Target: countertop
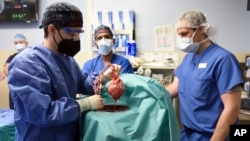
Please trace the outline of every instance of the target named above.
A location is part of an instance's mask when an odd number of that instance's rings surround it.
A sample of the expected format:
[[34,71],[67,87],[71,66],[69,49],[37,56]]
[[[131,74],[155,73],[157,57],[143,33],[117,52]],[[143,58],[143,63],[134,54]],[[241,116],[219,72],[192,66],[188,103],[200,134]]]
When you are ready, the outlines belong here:
[[250,124],[250,111],[245,110],[241,110],[239,115],[240,123],[243,124]]

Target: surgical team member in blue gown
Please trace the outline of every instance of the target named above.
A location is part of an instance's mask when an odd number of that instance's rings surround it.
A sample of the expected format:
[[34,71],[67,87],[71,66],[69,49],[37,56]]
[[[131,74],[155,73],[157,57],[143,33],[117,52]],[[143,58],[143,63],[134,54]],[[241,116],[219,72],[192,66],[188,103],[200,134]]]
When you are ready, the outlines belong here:
[[95,41],[94,43],[96,48],[97,48],[100,55],[96,56],[95,58],[91,59],[84,63],[84,65],[81,72],[96,75],[98,75],[105,65],[112,63],[117,64],[121,66],[121,73],[134,73],[134,72],[133,68],[128,59],[122,56],[116,54],[112,52],[114,40],[113,38],[113,34],[111,30],[108,26],[103,25],[99,25],[95,30],[94,35]]
[[175,71],[175,77],[173,83],[166,87],[172,98],[179,96],[180,108],[180,118],[182,126],[180,140],[183,141],[220,141],[229,140],[229,130],[231,124],[237,124],[238,116],[240,109],[241,96],[243,81],[240,66],[234,55],[214,42],[210,38],[215,32],[214,28],[206,20],[206,18],[202,12],[198,11],[187,11],[180,16],[177,21],[176,26],[177,33],[180,41],[179,46],[181,50],[187,53],[179,67]]
[[[26,38],[23,34],[17,33],[14,37],[14,44],[17,50],[17,52],[9,56],[6,61],[3,68],[3,72],[6,77],[8,76],[9,65],[12,60],[16,55],[22,51],[27,47],[28,47],[28,42]],[[9,105],[10,109],[14,109],[14,105],[10,95],[9,93]]]
[[63,2],[59,2],[52,4],[46,8],[40,28],[44,28],[44,37],[43,44],[36,45],[28,48],[16,56],[10,64],[10,70],[8,78],[8,83],[11,94],[15,104],[14,111],[14,117],[16,128],[16,132],[15,137],[17,141],[76,141],[80,139],[79,132],[79,123],[78,119],[82,111],[98,109],[103,107],[103,102],[100,95],[93,95],[83,99],[76,100],[76,93],[93,94],[93,82],[95,78],[89,75],[82,73],[80,68],[73,57],[80,49],[80,43],[79,34],[83,32],[82,28],[83,24],[83,20],[81,11],[73,5]]

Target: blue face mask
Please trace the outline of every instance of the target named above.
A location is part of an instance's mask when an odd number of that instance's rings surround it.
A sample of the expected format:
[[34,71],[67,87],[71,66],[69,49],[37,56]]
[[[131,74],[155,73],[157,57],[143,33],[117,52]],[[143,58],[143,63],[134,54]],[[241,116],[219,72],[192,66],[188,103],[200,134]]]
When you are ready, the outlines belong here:
[[193,43],[192,38],[182,38],[180,42],[180,44],[179,48],[183,51],[189,53],[196,53],[198,50],[200,46],[200,44],[208,40],[210,38],[207,38],[202,41],[197,43]]
[[183,51],[189,53],[196,53],[198,51],[200,44],[208,40],[210,38],[207,38],[200,42],[194,43],[193,42],[194,35],[196,34],[197,28],[196,30],[193,34],[191,38],[180,38],[179,48]]
[[99,53],[103,55],[108,55],[112,49],[113,47],[113,40],[112,39],[108,39],[102,38],[101,40],[97,42]]

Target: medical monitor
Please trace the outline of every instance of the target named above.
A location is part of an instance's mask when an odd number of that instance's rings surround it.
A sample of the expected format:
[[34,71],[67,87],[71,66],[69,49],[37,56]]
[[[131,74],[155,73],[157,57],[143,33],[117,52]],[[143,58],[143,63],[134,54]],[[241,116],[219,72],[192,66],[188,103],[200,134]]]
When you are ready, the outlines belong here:
[[0,23],[17,22],[28,23],[33,22],[37,22],[38,20],[38,0],[0,0]]

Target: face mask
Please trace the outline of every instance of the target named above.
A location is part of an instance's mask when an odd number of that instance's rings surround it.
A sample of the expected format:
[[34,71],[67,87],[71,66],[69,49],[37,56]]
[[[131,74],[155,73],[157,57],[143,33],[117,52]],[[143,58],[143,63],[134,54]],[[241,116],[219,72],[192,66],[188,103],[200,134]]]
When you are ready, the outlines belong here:
[[113,40],[111,39],[106,39],[105,38],[101,39],[99,42],[98,40],[97,46],[98,44],[98,49],[100,54],[105,55],[109,54],[113,47]]
[[58,51],[61,53],[63,53],[72,57],[76,55],[80,50],[80,40],[76,41],[71,40],[67,39],[63,39],[58,45]]
[[180,38],[179,48],[183,51],[186,52],[192,53],[196,53],[199,47],[199,43],[193,43],[193,38],[196,33],[197,29],[197,27],[191,38]]
[[207,38],[202,41],[197,43],[193,43],[193,38],[181,38],[180,41],[180,45],[179,47],[182,51],[190,53],[196,53],[198,51],[200,44],[204,42],[210,38]]
[[16,48],[18,52],[21,52],[24,48],[25,50],[26,45],[23,43],[19,43],[15,45]]
[[208,41],[208,38],[203,40],[203,41],[197,43],[193,43],[193,38],[196,33],[196,31],[195,31],[192,36],[191,38],[180,38],[179,48],[183,51],[185,52],[192,53],[196,53],[198,51],[200,44],[206,41],[207,39]]

